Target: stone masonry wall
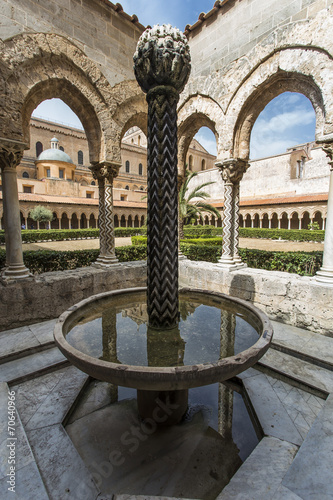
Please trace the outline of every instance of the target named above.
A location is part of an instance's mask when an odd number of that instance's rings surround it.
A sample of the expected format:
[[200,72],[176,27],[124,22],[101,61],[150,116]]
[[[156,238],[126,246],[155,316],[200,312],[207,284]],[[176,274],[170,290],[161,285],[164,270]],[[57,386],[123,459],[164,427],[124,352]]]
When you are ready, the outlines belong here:
[[229,2],[191,34],[189,38],[192,61],[192,79],[199,75],[204,76],[210,75],[215,71],[227,68],[228,64],[246,54],[262,40],[270,35],[275,28],[313,18],[319,11],[328,7],[332,4],[332,0],[237,0]]
[[133,56],[137,41],[143,30],[143,26],[135,24],[127,20],[120,14],[116,12],[102,0],[1,0],[0,11],[1,39],[5,40],[23,32],[55,33],[63,36],[76,43],[91,60],[100,65],[103,73],[112,86],[127,79],[133,80]]
[[[333,288],[317,284],[314,278],[302,277],[288,273],[276,272],[247,268],[233,272],[229,272],[215,264],[204,262],[192,262],[188,260],[180,262],[180,286],[204,289],[221,292],[250,301],[265,312],[272,319],[299,327],[303,327],[321,334],[332,336],[333,310],[331,306],[333,299]],[[4,330],[55,318],[72,305],[92,295],[110,290],[146,286],[146,264],[142,262],[133,262],[120,265],[108,270],[101,270],[90,267],[66,272],[45,273],[30,280],[7,284],[0,287],[0,315],[2,319],[0,330]]]
[[232,272],[219,267],[218,265],[205,262],[192,262],[187,260],[180,263],[180,286],[222,292],[249,301],[266,313],[271,319],[302,328],[308,329],[327,336],[333,336],[332,330],[333,310],[331,306],[333,299],[333,287],[319,285],[314,278],[300,276],[284,272],[277,272],[248,268]]
[[69,307],[82,300],[92,295],[112,290],[144,286],[146,285],[146,265],[142,262],[132,262],[113,267],[107,270],[103,270],[92,267],[83,268],[70,271],[45,273],[23,281],[0,284],[0,314],[1,320],[0,331],[38,322],[58,317],[63,312]]
[[[304,171],[304,175],[302,179],[292,179],[291,175],[290,154],[288,153],[272,157],[251,161],[250,166],[243,178],[240,185],[241,199],[250,199],[270,197],[289,196],[310,195],[322,193],[327,193],[329,189],[329,166],[327,163],[327,157],[321,148],[316,148],[311,151],[311,159],[305,162]],[[216,167],[206,172],[201,172],[191,180],[189,190],[205,182],[215,182],[210,185],[204,189],[210,194],[210,201],[223,200],[223,195],[224,187],[220,172]]]

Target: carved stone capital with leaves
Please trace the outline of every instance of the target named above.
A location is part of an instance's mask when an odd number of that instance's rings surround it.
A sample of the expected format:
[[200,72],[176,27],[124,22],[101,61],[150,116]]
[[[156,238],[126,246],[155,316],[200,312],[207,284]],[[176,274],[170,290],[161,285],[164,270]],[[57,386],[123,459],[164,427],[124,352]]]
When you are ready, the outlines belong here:
[[0,140],[0,168],[3,172],[5,169],[10,170],[15,169],[20,162],[23,156],[24,149],[24,145],[13,141],[7,140]]
[[329,159],[328,163],[329,163],[331,170],[333,170],[333,142],[329,142],[331,143],[324,143],[322,146],[322,148],[325,153]]
[[225,183],[230,183],[234,184],[235,183],[240,182],[249,165],[247,161],[242,159],[229,159],[221,162],[217,164],[218,168],[220,169],[222,178]]

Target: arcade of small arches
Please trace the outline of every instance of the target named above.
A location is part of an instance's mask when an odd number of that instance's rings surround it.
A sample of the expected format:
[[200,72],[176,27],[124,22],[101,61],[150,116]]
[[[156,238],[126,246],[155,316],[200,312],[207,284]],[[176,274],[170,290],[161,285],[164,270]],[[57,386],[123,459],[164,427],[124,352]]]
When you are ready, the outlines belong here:
[[290,209],[287,211],[279,211],[279,212],[271,210],[267,211],[254,211],[248,212],[244,211],[240,213],[239,222],[240,227],[255,228],[288,229],[295,230],[308,229],[311,224],[317,223],[319,229],[324,230],[326,218],[320,210],[310,212],[306,210],[294,210]]
[[[99,213],[101,264],[106,265],[115,263],[113,226],[133,226],[142,224],[142,216],[119,214],[113,207],[113,186],[121,165],[121,139],[130,126],[137,126],[145,132],[147,120],[147,104],[135,81],[127,81],[112,87],[92,61],[69,41],[52,34],[42,35],[49,42],[38,52],[40,38],[34,34],[22,35],[18,36],[2,44],[3,59],[10,62],[11,67],[5,68],[1,76],[7,87],[7,103],[3,112],[9,119],[2,121],[0,163],[4,188],[3,193],[6,223],[9,239],[16,239],[14,244],[8,245],[9,257],[5,277],[27,277],[22,258],[22,246],[17,239],[20,210],[16,182],[16,168],[29,141],[29,120],[32,112],[39,103],[50,97],[60,96],[76,112],[84,127],[87,136],[92,174],[99,188]],[[329,159],[330,171],[333,179],[333,102],[329,78],[322,79],[319,68],[325,67],[327,74],[333,74],[333,60],[324,52],[309,44],[309,28],[304,34],[304,46],[288,46],[288,39],[284,39],[284,47],[273,46],[270,55],[267,48],[258,46],[256,50],[246,56],[246,65],[243,60],[236,61],[234,70],[237,77],[219,80],[212,85],[212,76],[191,81],[181,98],[178,121],[178,174],[184,175],[186,154],[194,136],[203,125],[209,127],[216,137],[218,150],[216,166],[220,169],[224,183],[223,244],[220,266],[232,269],[241,265],[238,253],[238,234],[239,220],[254,226],[301,227],[309,220],[317,221],[326,231],[323,267],[326,281],[333,282],[333,181],[329,195],[327,219],[322,212],[313,213],[291,210],[280,212],[240,211],[240,182],[249,164],[249,148],[251,131],[256,118],[268,102],[285,91],[302,93],[311,100],[316,116],[316,140],[323,148]],[[79,224],[91,221],[91,213],[75,213]],[[10,117],[22,115],[23,125]],[[24,81],[17,96],[17,80]],[[291,31],[286,33],[291,45],[293,35]],[[57,220],[63,221],[63,214],[58,214]],[[16,40],[21,50],[15,51]],[[67,219],[75,220],[73,212]],[[122,100],[118,99],[121,86]],[[24,80],[20,72],[25,74]]]
[[[77,229],[98,228],[98,209],[90,212],[84,210],[62,211],[53,211],[53,218],[49,226],[47,223],[33,220],[28,214],[32,208],[20,212],[21,227],[28,229],[48,229],[48,228],[57,230],[66,229]],[[129,228],[137,228],[142,227],[145,223],[145,215],[142,213],[139,214],[134,212],[130,213],[126,213],[115,211],[114,216],[114,227]],[[4,229],[4,221],[2,216],[0,222],[0,229]]]

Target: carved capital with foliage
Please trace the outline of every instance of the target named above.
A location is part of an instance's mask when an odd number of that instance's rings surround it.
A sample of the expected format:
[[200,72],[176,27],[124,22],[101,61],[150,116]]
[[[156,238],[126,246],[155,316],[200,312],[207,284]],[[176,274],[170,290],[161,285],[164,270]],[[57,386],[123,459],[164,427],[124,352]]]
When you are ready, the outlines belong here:
[[118,176],[120,168],[121,168],[121,164],[120,164],[113,162],[109,162],[105,161],[94,165],[89,167],[95,180],[102,180],[107,179],[109,183],[113,184],[113,179]]
[[235,183],[240,182],[244,174],[249,166],[247,160],[239,159],[228,159],[221,162],[217,162],[216,165],[220,169],[222,178],[225,183]]
[[138,40],[136,52],[133,57],[135,76],[140,86],[145,93],[152,89],[159,87],[173,88],[179,93],[183,90],[187,82],[191,70],[189,44],[183,33],[170,25],[157,25],[152,28],[145,31]]
[[0,168],[2,171],[15,169],[20,162],[23,156],[24,148],[25,145],[22,143],[18,143],[14,141],[3,139],[0,138]]
[[329,163],[331,170],[333,170],[333,142],[329,142],[331,143],[324,143],[322,146],[322,148],[325,153],[329,159],[328,163]]

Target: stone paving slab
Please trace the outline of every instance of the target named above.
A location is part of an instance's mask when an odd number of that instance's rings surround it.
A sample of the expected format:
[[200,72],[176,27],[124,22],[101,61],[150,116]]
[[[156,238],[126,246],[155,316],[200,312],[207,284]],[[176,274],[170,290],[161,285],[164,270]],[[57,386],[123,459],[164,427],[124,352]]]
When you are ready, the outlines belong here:
[[318,389],[328,395],[329,393],[333,392],[333,372],[320,367],[308,362],[299,359],[287,354],[277,351],[273,349],[269,349],[265,355],[260,360],[258,364],[271,369],[281,374],[291,378],[311,387]]
[[273,339],[273,343],[291,350],[297,351],[297,352],[321,361],[333,366],[333,338],[327,337],[323,335],[316,334],[307,330],[288,325],[274,321],[272,321],[274,332]]
[[54,425],[37,430],[27,431],[27,435],[38,464],[40,472],[49,496],[51,500],[62,500],[66,499],[75,500],[95,500],[99,493],[94,483],[91,475],[64,429],[61,425]]
[[34,349],[39,350],[42,346],[54,344],[53,331],[56,319],[48,321],[4,331],[0,332],[0,363],[7,362],[10,358],[22,357],[22,355],[29,355],[34,353]]
[[[54,374],[48,374],[33,380],[21,384],[12,388],[18,390],[18,406],[21,412],[25,417],[25,426],[26,430],[31,430],[62,423],[69,410],[72,406],[80,391],[87,381],[88,376],[73,366],[70,366]],[[56,382],[52,388],[47,384],[53,380]],[[46,393],[45,387],[49,387]]]
[[242,466],[236,473],[228,484],[217,498],[217,500],[268,500],[273,499],[275,494],[277,494],[282,481],[297,452],[298,447],[286,441],[281,440],[274,437],[264,437]]
[[332,419],[333,409],[333,395],[330,395],[306,437],[294,461],[288,471],[283,481],[283,485],[298,495],[304,500],[308,500],[317,498],[321,500],[331,500],[333,496],[333,485],[332,481],[333,461],[333,423]]
[[265,374],[259,374],[259,375],[247,378],[242,381],[249,396],[264,433],[267,436],[271,436],[288,441],[299,446],[303,442],[303,438],[275,392]]
[[5,364],[0,365],[0,380],[9,383],[14,383],[39,374],[47,370],[50,371],[54,368],[68,362],[56,346],[53,348],[18,359],[16,359]]
[[[14,436],[10,437],[8,430],[8,393],[9,389],[7,384],[3,382],[0,385],[0,486],[1,498],[23,500],[46,500],[48,497],[42,480],[40,475],[29,443],[17,411],[15,413],[15,427]],[[14,460],[15,472],[15,493],[8,490],[8,474],[10,471],[8,461],[11,449],[13,454],[10,459]]]

